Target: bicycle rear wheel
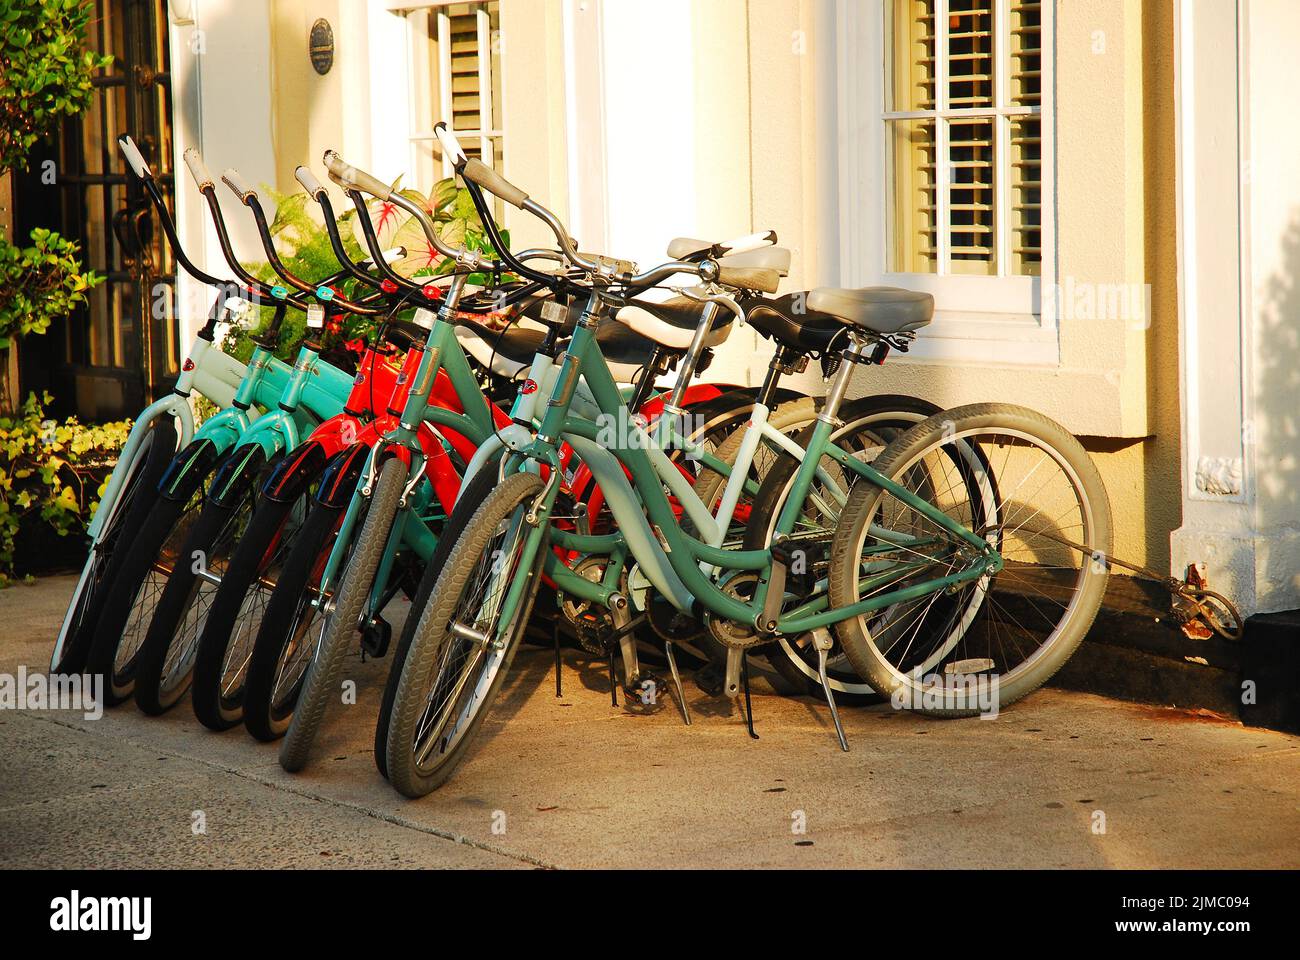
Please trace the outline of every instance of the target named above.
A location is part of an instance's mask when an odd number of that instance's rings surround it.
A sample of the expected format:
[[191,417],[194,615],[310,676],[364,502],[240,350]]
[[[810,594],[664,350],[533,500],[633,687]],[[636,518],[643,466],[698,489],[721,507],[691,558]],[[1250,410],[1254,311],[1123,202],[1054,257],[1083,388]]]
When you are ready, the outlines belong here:
[[890,606],[887,621],[880,610],[841,621],[835,630],[852,665],[878,692],[907,707],[940,716],[967,716],[1014,702],[1045,683],[1073,653],[1094,620],[1104,594],[1111,541],[1110,505],[1100,475],[1079,442],[1058,424],[1032,410],[1005,404],[977,404],[946,411],[918,424],[894,441],[874,464],[879,472],[987,541],[1002,559],[991,569],[964,539],[888,490],[861,483],[850,494],[831,549],[830,596],[832,608],[846,607],[874,596],[948,577],[968,577]]
[[[843,424],[832,432],[830,440],[864,462],[871,462],[902,432],[939,411],[931,402],[904,395],[882,395],[862,398],[845,403],[838,412]],[[786,451],[769,452],[762,484],[744,530],[745,549],[761,549],[771,542],[779,512],[785,503],[800,463]],[[799,582],[812,583],[824,577],[831,539],[840,519],[841,503],[827,492],[822,482],[815,480],[797,528],[801,536],[814,538],[808,551],[812,563]],[[784,635],[763,649],[768,661],[796,694],[819,694],[821,684],[816,649],[810,634],[788,637]],[[827,672],[831,687],[839,702],[859,705],[877,702],[878,694],[856,673],[837,643],[828,653]],[[826,456],[821,464],[828,477],[845,493],[854,485],[857,477]],[[809,440],[817,410],[809,404],[804,429],[796,439],[802,448]]]
[[[539,588],[545,541],[540,546],[529,570],[521,566],[530,528],[524,516],[544,484],[537,475],[522,473],[507,477],[477,510],[452,552],[418,625],[394,697],[386,749],[388,777],[398,791],[413,799],[428,794],[448,779],[469,751],[508,673]],[[508,592],[523,577],[528,578],[513,612],[502,609]]]

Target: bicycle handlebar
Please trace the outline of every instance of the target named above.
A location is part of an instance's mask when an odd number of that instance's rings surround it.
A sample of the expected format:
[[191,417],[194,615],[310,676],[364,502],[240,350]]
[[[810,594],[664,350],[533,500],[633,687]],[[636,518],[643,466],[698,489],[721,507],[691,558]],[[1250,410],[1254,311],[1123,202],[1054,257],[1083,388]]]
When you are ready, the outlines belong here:
[[213,186],[215,181],[203,162],[201,156],[195,148],[191,147],[184,151],[184,159],[193,179],[200,190],[207,186]]
[[529,198],[526,192],[510,183],[503,177],[477,159],[469,159],[462,161],[459,170],[461,176],[475,183],[504,201],[520,209],[524,209]]
[[153,174],[138,148],[130,136],[125,136],[119,140],[119,144],[128,162],[139,179],[153,179]]
[[468,159],[458,140],[445,123],[441,121],[435,125],[434,132],[443,148],[445,154],[451,154],[448,158],[455,166]]
[[[528,197],[526,193],[477,160],[467,158],[456,137],[443,121],[435,125],[435,134],[472,192],[478,187],[535,216],[547,224],[558,240],[561,252],[570,263],[587,272],[633,288],[648,288],[677,273],[695,274],[706,280],[774,292],[779,284],[779,275],[774,271],[749,268],[727,268],[708,260],[701,262],[674,261],[635,275],[631,263],[602,256],[591,256],[580,253],[564,225],[555,214]],[[727,245],[730,252],[765,245],[774,234],[761,234],[742,238]],[[480,206],[480,215],[491,219],[485,204]],[[509,263],[513,269],[520,270],[518,263]]]
[[241,175],[233,168],[227,168],[222,175],[222,180],[239,198],[245,205],[249,205],[252,200],[258,195],[244,183]]
[[392,191],[391,187],[362,170],[346,163],[336,151],[327,150],[324,155],[324,160],[332,178],[346,188],[354,187],[385,201],[392,199]]
[[748,252],[777,244],[777,234],[771,230],[760,233],[756,233],[732,240],[714,244],[710,249],[710,257],[719,258]]
[[401,193],[396,192],[376,178],[343,160],[336,151],[328,150],[324,156],[324,161],[329,169],[331,178],[350,192],[364,192],[400,207],[416,219],[433,248],[443,256],[472,269],[495,273],[502,271],[502,264],[462,245],[461,249],[452,249],[440,238],[428,211]]
[[318,199],[325,191],[324,187],[306,165],[299,165],[295,171],[295,176],[298,181],[304,188],[309,195]]

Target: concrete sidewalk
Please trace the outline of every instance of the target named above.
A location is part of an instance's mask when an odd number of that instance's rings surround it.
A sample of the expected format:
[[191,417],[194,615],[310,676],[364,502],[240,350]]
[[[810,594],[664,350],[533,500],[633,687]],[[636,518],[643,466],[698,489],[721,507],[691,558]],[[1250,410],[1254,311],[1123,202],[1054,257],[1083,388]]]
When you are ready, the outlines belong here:
[[[564,699],[556,700],[550,652],[525,647],[477,750],[445,788],[418,802],[405,801],[381,779],[371,758],[371,738],[387,661],[350,664],[360,703],[335,709],[312,766],[296,777],[280,771],[274,746],[256,744],[240,729],[212,735],[195,722],[186,699],[164,719],[148,719],[127,704],[94,721],[63,713],[0,710],[0,867],[702,867],[825,866],[1231,868],[1300,866],[1300,737],[1049,688],[991,720],[944,722],[882,709],[843,711],[852,753],[839,752],[823,704],[761,692],[754,701],[761,741],[748,740],[739,715],[688,686],[695,723],[687,730],[671,707],[649,717],[611,709],[602,666],[568,652]],[[0,673],[44,669],[73,579],[61,577],[0,591]]]

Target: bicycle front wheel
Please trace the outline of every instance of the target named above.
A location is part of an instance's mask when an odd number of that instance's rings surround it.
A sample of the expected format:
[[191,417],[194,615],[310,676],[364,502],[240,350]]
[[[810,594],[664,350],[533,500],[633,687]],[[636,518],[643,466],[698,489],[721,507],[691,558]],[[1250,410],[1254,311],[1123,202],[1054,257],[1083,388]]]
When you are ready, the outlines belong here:
[[[835,630],[852,665],[877,691],[899,705],[939,716],[969,716],[1011,703],[1043,685],[1073,653],[1094,620],[1104,595],[1112,533],[1108,499],[1097,469],[1078,441],[1058,424],[1030,409],[1004,404],[976,404],[945,411],[918,424],[891,443],[873,465],[885,477],[927,503],[935,512],[923,511],[891,491],[864,482],[853,487],[831,547],[830,602],[835,609],[911,587],[936,584],[918,595],[840,622]],[[984,538],[1001,560],[993,567],[937,514]]]
[[288,772],[297,772],[306,765],[311,747],[323,722],[328,703],[339,695],[339,677],[344,659],[358,634],[359,622],[370,594],[399,509],[399,501],[407,479],[407,468],[399,458],[391,457],[383,465],[372,492],[364,522],[346,564],[341,571],[321,629],[321,638],[306,672],[299,697],[279,754],[280,765]]
[[[419,622],[394,696],[386,751],[388,777],[401,794],[414,798],[426,795],[448,779],[469,750],[507,674],[538,591],[545,542],[527,568],[522,563],[531,528],[525,521],[526,512],[544,485],[538,475],[522,473],[509,476],[477,510],[451,554]],[[521,577],[528,578],[512,611],[504,608],[508,593]]]
[[[114,469],[126,471],[111,518],[91,547],[52,656],[50,670],[52,674],[76,674],[84,669],[97,624],[106,601],[108,590],[135,533],[143,524],[153,503],[152,494],[176,451],[178,434],[174,419],[168,415],[151,424],[130,463],[119,463]],[[101,500],[99,510],[108,509]]]

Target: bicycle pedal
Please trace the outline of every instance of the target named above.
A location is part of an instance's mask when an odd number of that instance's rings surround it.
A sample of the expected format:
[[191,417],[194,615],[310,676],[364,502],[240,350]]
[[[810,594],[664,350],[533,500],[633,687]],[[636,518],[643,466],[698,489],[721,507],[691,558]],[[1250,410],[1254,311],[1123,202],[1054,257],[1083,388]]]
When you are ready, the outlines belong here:
[[573,624],[577,640],[582,649],[593,656],[605,656],[610,652],[606,640],[611,628],[608,615],[605,611],[598,612],[588,611],[578,617]]
[[696,686],[711,697],[717,697],[723,693],[725,686],[725,677],[724,670],[716,664],[710,662],[696,671],[693,678]]
[[361,631],[361,646],[363,654],[368,654],[377,659],[385,655],[391,641],[392,633],[392,627],[384,618],[380,617],[366,624]]

